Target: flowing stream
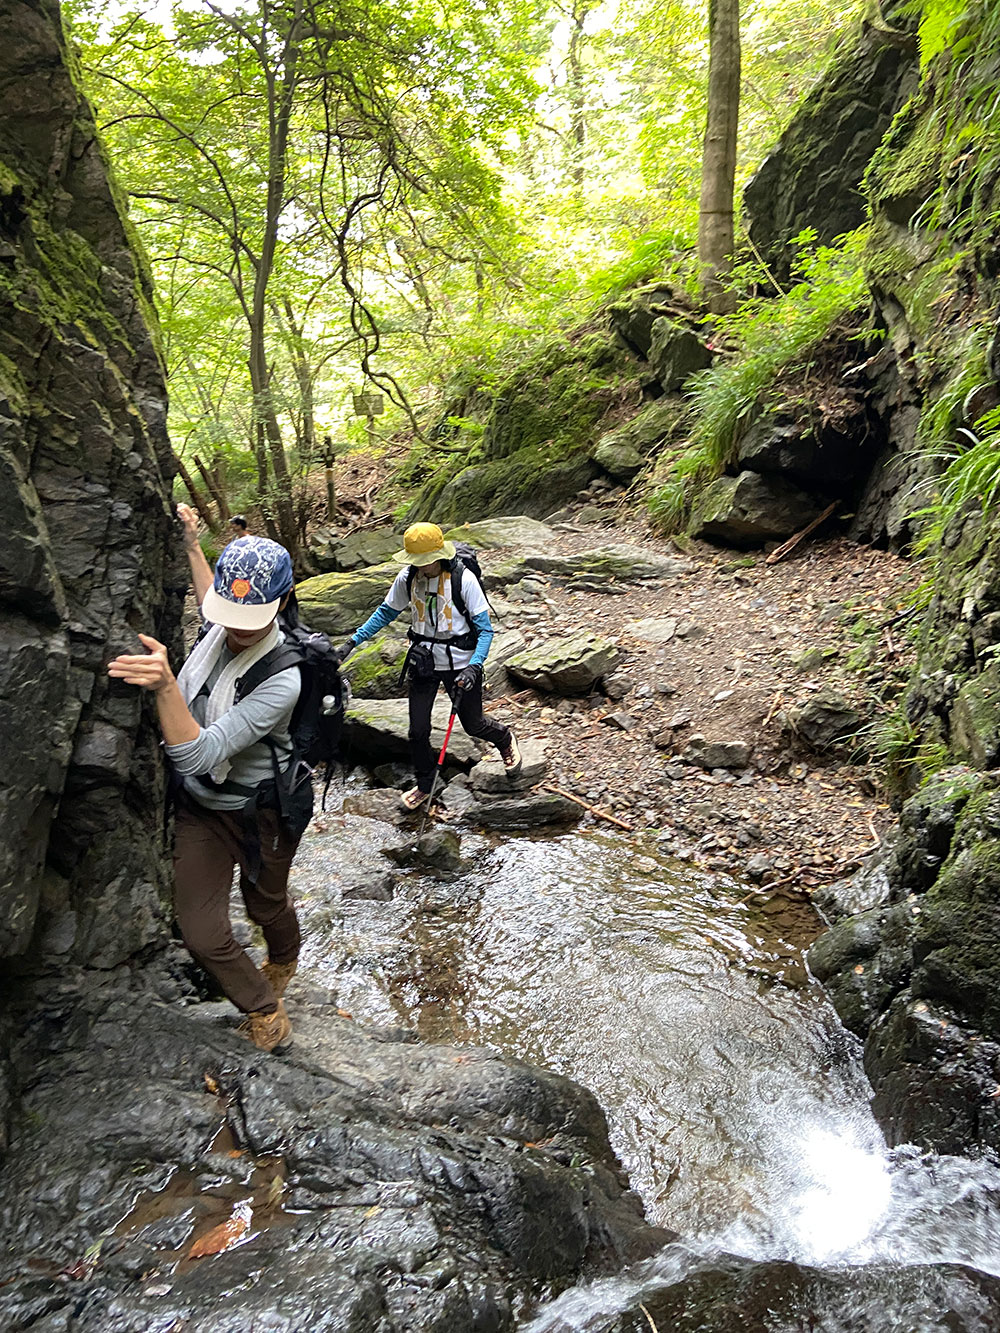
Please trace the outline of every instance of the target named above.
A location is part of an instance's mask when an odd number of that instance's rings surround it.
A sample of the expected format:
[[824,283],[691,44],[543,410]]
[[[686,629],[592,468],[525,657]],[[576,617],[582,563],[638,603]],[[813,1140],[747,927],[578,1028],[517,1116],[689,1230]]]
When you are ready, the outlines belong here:
[[464,869],[450,878],[412,870],[395,871],[392,901],[341,900],[340,889],[386,874],[389,864],[380,849],[403,840],[399,831],[378,821],[351,815],[309,835],[300,852],[293,878],[305,926],[304,971],[337,993],[338,1004],[362,1020],[406,1024],[427,1040],[477,1044],[567,1074],[594,1091],[609,1120],[611,1140],[652,1220],[681,1234],[684,1246],[670,1246],[637,1277],[626,1275],[565,1293],[530,1324],[532,1331],[584,1328],[587,1312],[623,1307],[639,1282],[664,1281],[719,1250],[759,1260],[786,1259],[820,1267],[957,1262],[1000,1275],[1000,1172],[990,1162],[922,1155],[911,1149],[888,1150],[871,1113],[859,1048],[803,966],[803,951],[821,928],[809,905],[782,897],[744,901],[745,887],[667,860],[649,843],[594,831],[496,842],[466,834],[463,840]]

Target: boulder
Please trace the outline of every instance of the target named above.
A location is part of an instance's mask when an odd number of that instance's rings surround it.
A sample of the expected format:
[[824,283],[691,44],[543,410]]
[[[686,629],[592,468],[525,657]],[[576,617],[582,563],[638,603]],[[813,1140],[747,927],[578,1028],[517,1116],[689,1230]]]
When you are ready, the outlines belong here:
[[608,309],[613,330],[624,346],[641,358],[646,359],[649,353],[654,322],[660,317],[676,313],[677,303],[674,294],[670,288],[662,284],[654,284],[649,286],[632,290],[621,300],[611,305]]
[[743,741],[708,741],[701,733],[690,736],[683,756],[689,761],[707,770],[722,769],[741,769],[747,767],[752,749],[751,745]]
[[341,898],[345,901],[363,901],[386,902],[391,901],[394,895],[394,878],[389,872],[368,872],[343,882],[341,889]]
[[446,529],[464,523],[471,512],[482,515],[521,513],[541,519],[588,484],[597,473],[596,464],[577,446],[560,451],[546,446],[525,446],[508,455],[459,470],[442,484],[440,477],[427,484],[407,513],[407,522],[428,517]]
[[614,479],[624,482],[629,482],[636,476],[645,464],[645,460],[634,445],[617,437],[617,433],[611,433],[602,437],[595,448],[593,455],[594,461]]
[[419,839],[416,849],[419,859],[424,863],[438,870],[449,872],[457,871],[462,868],[461,845],[459,835],[452,829],[438,825],[432,825]]
[[496,629],[484,670],[484,679],[487,690],[492,697],[499,697],[510,690],[510,683],[506,669],[506,663],[526,648],[526,638],[520,630],[512,629]]
[[653,323],[648,358],[651,367],[665,394],[671,394],[680,389],[690,375],[708,367],[712,360],[712,354],[696,334],[688,326],[662,316]]
[[303,621],[313,628],[324,632],[335,639],[344,639],[363,623],[383,600],[401,567],[394,561],[350,572],[324,574],[304,581],[296,586],[296,594]]
[[[397,759],[408,759],[410,752],[408,737],[408,701],[404,699],[385,700],[354,700],[347,710],[344,731],[345,743],[352,761],[370,767]],[[451,736],[446,761],[448,765],[467,769],[480,760],[480,752],[473,740],[465,734],[456,720]],[[436,702],[432,715],[431,744],[436,753],[443,743],[451,706],[448,700],[443,697]]]
[[309,542],[309,553],[316,568],[323,572],[348,571],[383,564],[402,548],[402,537],[390,527],[372,529],[341,537],[328,528],[319,528]]
[[662,556],[646,548],[620,544],[612,544],[568,556],[530,554],[524,557],[524,564],[530,569],[562,577],[584,575],[628,581],[651,578],[668,579],[692,571],[691,562],[679,558]]
[[400,826],[408,816],[399,803],[400,791],[396,788],[374,788],[351,794],[344,798],[343,807],[344,813],[378,820]]
[[564,825],[578,822],[584,812],[577,804],[555,793],[529,791],[522,794],[505,797],[498,796],[479,802],[471,816],[478,825],[495,832],[510,832],[529,831],[551,825]]
[[810,496],[780,478],[767,478],[757,473],[745,471],[735,477],[725,476],[708,485],[699,496],[691,527],[692,534],[739,547],[749,547],[762,544],[768,540],[787,537],[803,528],[819,514],[820,508]]
[[862,726],[865,716],[852,700],[834,687],[827,686],[784,711],[785,726],[800,742],[817,751],[827,750],[851,739]]
[[522,549],[544,548],[552,546],[556,535],[550,527],[536,519],[521,515],[509,517],[500,517],[467,523],[449,530],[445,533],[446,539],[457,542],[464,541],[473,546],[482,548],[511,547]]
[[400,674],[409,644],[406,633],[409,618],[405,612],[403,617],[386,627],[375,639],[365,642],[352,651],[343,668],[343,673],[350,683],[353,694],[357,697],[378,699],[401,697],[406,694],[406,684],[400,684]]
[[546,755],[545,743],[529,740],[521,743],[522,765],[520,773],[513,778],[509,777],[498,755],[494,751],[475,767],[469,778],[469,785],[476,796],[504,795],[527,790],[547,776],[551,767]]
[[650,617],[628,622],[625,626],[625,632],[630,635],[647,643],[660,645],[671,641],[677,633],[678,623],[677,619],[673,617]]
[[564,639],[550,640],[516,655],[507,662],[507,669],[515,678],[541,690],[564,695],[584,694],[593,688],[602,677],[616,665],[620,657],[619,650],[608,641],[598,636],[586,633],[578,633]]
[[[235,1016],[212,1004],[165,1007],[121,983],[82,993],[48,979],[36,999],[48,1021],[23,1026],[18,1052],[31,1076],[31,1114],[19,1120],[0,1182],[0,1221],[5,1239],[0,1327],[76,1327],[83,1333],[180,1328],[307,1330],[314,1333],[392,1328],[398,1333],[481,1333],[512,1328],[529,1298],[651,1255],[670,1235],[646,1225],[609,1144],[605,1117],[593,1096],[566,1078],[467,1047],[417,1045],[397,1029],[365,1029],[326,1004],[291,1000],[297,1045],[283,1058],[258,1051],[234,1031]],[[237,1212],[252,1222],[243,1241],[196,1261],[186,1258],[193,1243]]]

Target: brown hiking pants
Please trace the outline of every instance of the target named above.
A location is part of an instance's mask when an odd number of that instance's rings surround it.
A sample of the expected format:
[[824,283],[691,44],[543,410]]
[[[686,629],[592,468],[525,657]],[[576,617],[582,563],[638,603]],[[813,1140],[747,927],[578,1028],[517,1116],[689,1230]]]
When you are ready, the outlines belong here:
[[233,936],[229,910],[234,868],[240,866],[240,888],[249,918],[261,927],[271,963],[288,963],[299,957],[300,933],[295,909],[288,895],[288,875],[298,843],[281,830],[278,812],[270,809],[258,809],[261,866],[255,883],[250,882],[246,833],[241,814],[209,810],[183,794],[178,803],[175,827],[175,910],[184,941],[194,958],[216,978],[227,997],[243,1012],[275,1010],[277,1002],[269,982]]

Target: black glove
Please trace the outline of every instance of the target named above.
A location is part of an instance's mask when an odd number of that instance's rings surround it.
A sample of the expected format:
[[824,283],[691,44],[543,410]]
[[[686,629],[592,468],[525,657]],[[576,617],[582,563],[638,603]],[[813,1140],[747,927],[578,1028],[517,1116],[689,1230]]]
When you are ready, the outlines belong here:
[[333,655],[338,666],[342,664],[357,645],[353,638],[345,643],[333,649]]
[[478,665],[469,665],[456,674],[455,681],[456,688],[461,691],[470,690],[478,687],[482,679],[483,671],[482,667]]

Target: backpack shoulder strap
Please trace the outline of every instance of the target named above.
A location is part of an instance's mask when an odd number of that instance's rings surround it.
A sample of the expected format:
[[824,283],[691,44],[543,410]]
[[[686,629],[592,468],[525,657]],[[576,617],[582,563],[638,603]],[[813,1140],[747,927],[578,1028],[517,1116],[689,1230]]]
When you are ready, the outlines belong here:
[[468,608],[462,590],[462,582],[466,567],[460,557],[456,556],[451,562],[451,589],[452,603],[466,620],[469,621]]
[[406,578],[406,588],[407,596],[410,597],[413,583],[417,573],[417,567],[411,564],[408,568]]
[[251,666],[245,674],[237,680],[235,693],[237,703],[243,699],[266,680],[281,672],[303,663],[303,654],[295,645],[286,643],[273,650]]

